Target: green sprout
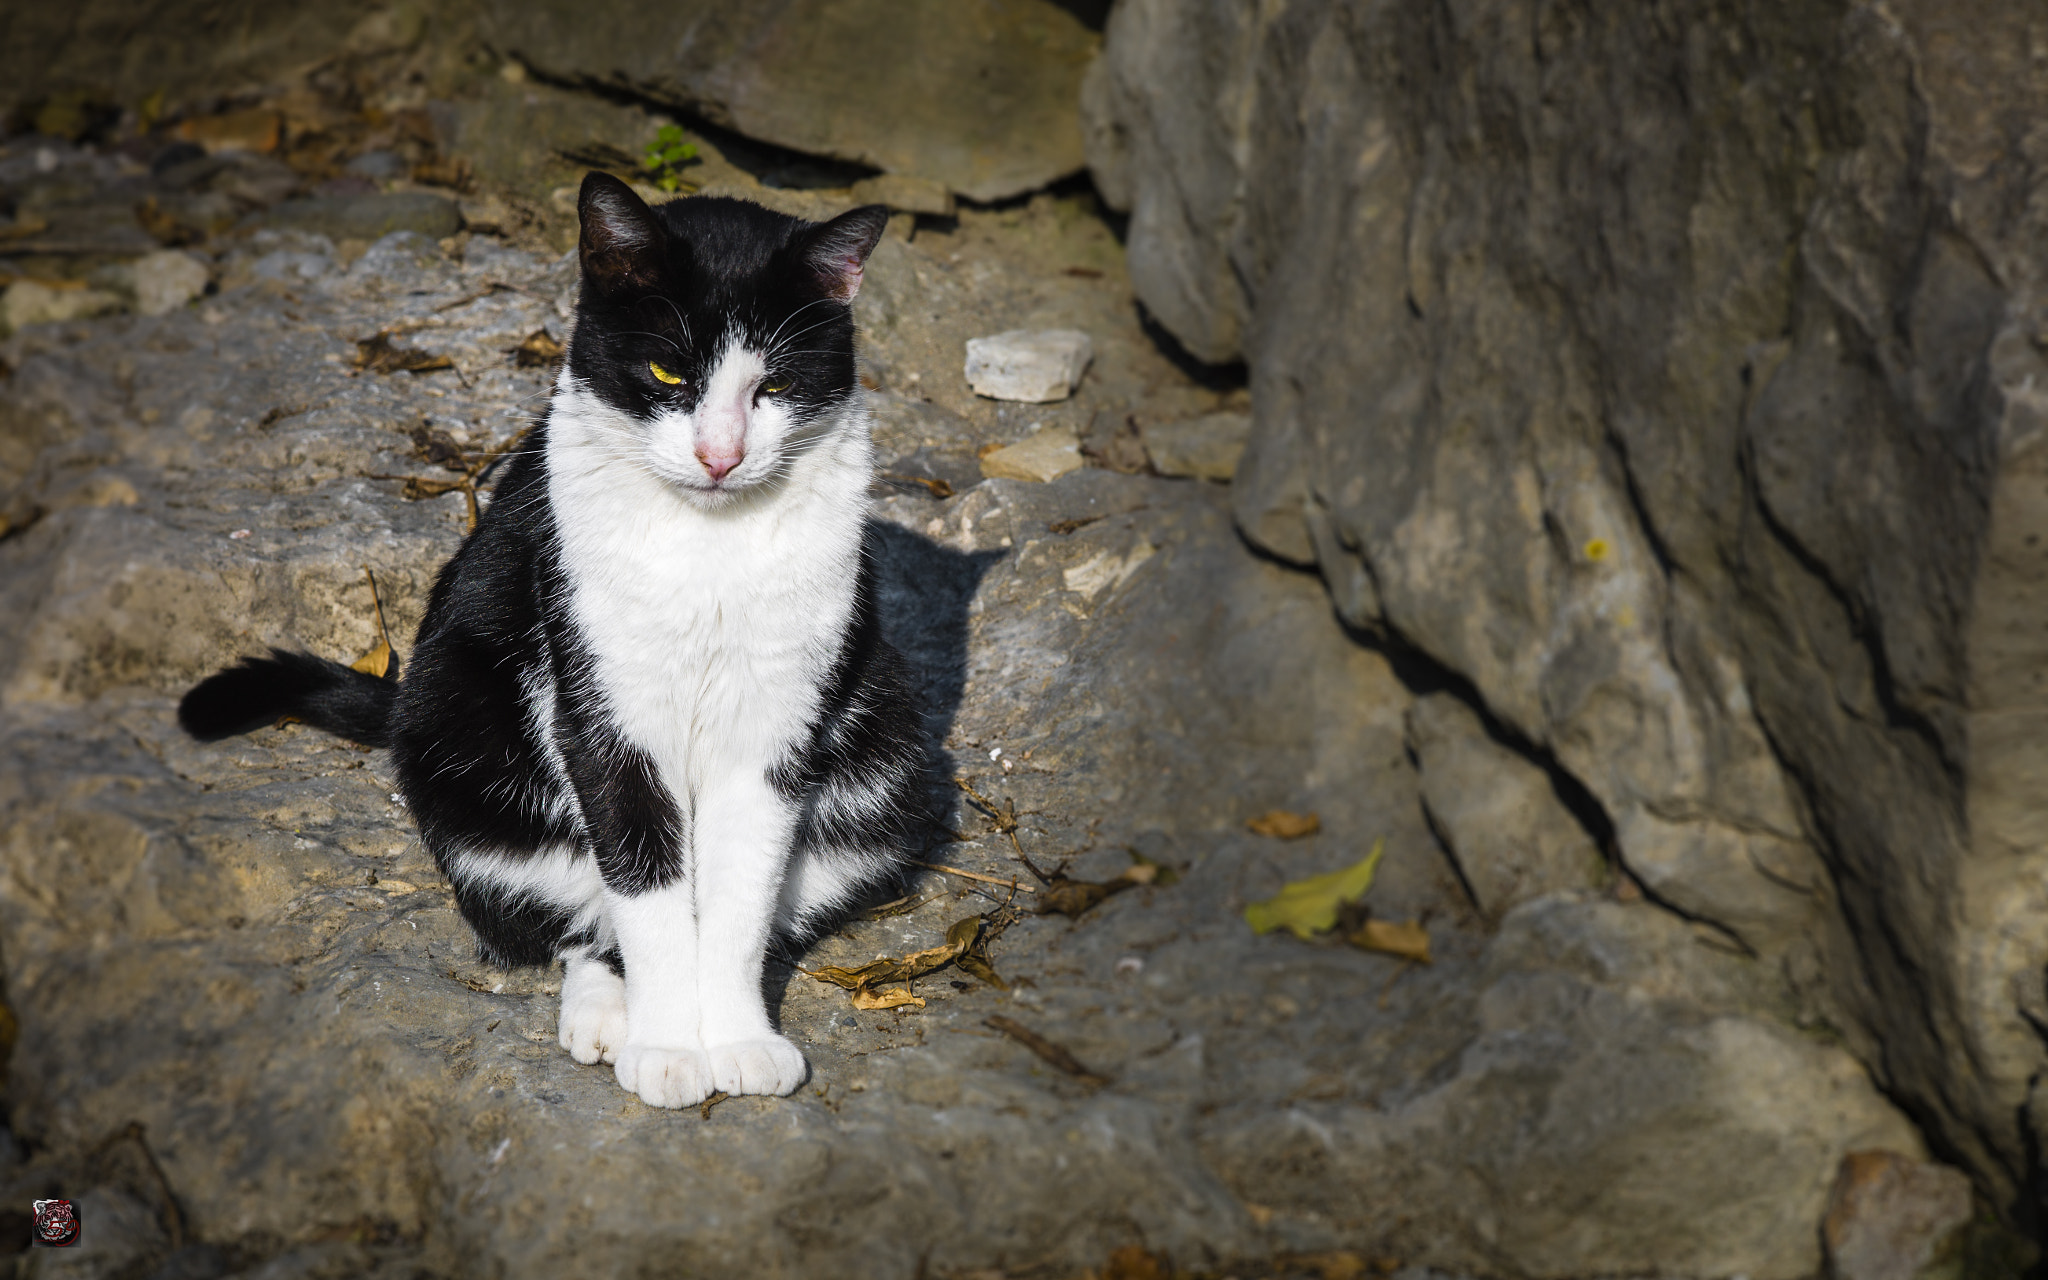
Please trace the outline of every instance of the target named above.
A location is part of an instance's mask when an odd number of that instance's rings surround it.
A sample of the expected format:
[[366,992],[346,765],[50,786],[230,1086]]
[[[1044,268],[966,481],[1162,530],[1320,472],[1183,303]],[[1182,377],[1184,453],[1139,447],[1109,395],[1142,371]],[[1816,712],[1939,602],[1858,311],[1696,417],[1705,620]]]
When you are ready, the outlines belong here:
[[641,160],[642,167],[650,172],[656,185],[665,191],[675,192],[684,184],[679,172],[682,166],[697,157],[698,149],[694,144],[686,142],[681,127],[672,124],[663,126],[658,132],[654,141],[649,144]]

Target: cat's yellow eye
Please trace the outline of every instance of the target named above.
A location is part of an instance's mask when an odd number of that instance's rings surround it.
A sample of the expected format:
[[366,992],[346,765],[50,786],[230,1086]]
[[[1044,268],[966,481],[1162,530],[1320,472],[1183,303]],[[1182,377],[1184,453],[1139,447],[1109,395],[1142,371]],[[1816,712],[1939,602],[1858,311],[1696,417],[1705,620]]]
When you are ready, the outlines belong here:
[[650,371],[657,379],[666,384],[673,385],[679,385],[685,380],[681,377],[672,373],[657,363],[650,362],[648,366]]
[[780,394],[787,391],[791,387],[793,380],[785,376],[770,380],[762,384],[761,391],[767,394]]

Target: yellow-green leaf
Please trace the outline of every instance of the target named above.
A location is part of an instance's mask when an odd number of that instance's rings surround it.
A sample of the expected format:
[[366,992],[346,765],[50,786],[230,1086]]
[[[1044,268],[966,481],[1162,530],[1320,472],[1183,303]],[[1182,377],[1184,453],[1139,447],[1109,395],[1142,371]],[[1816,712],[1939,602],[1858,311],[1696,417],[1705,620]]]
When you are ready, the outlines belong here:
[[1382,837],[1362,861],[1343,869],[1289,884],[1272,898],[1247,905],[1244,916],[1256,934],[1263,934],[1284,927],[1303,939],[1335,927],[1341,905],[1361,898],[1370,887],[1385,845]]

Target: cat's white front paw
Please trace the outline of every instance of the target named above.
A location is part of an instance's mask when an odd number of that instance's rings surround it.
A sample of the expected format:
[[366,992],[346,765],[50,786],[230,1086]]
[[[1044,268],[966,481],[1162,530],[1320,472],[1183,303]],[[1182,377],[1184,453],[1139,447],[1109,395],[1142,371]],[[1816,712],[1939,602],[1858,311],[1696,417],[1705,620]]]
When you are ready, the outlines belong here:
[[803,1055],[791,1042],[780,1036],[770,1035],[760,1038],[736,1041],[710,1046],[706,1050],[713,1082],[718,1090],[731,1095],[745,1094],[782,1096],[793,1092],[805,1079],[807,1068]]
[[628,1044],[618,1052],[615,1071],[619,1084],[653,1107],[678,1108],[696,1105],[717,1091],[707,1054],[699,1050]]
[[578,1063],[614,1062],[626,1041],[627,1027],[624,982],[600,964],[593,972],[572,970],[563,987],[558,1040]]

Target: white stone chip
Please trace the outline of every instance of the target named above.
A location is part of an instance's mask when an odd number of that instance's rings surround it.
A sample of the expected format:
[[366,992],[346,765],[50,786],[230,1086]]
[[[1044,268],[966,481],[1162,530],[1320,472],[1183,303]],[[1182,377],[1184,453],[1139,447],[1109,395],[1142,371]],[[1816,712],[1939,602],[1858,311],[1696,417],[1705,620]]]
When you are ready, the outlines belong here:
[[1079,451],[1079,441],[1073,431],[1065,427],[1052,427],[1037,432],[1014,444],[990,452],[979,460],[982,473],[987,478],[1047,482],[1086,465]]
[[34,280],[20,279],[9,285],[0,297],[0,338],[32,325],[63,322],[87,318],[119,309],[123,300],[116,294],[93,288],[59,288]]
[[1054,402],[1071,396],[1093,355],[1090,336],[1077,330],[1014,330],[983,338],[971,339],[966,344],[965,375],[974,393],[996,399],[1032,403]]
[[189,254],[172,250],[161,250],[144,256],[132,265],[132,284],[137,312],[145,316],[160,316],[182,307],[204,293],[209,277],[208,268]]

